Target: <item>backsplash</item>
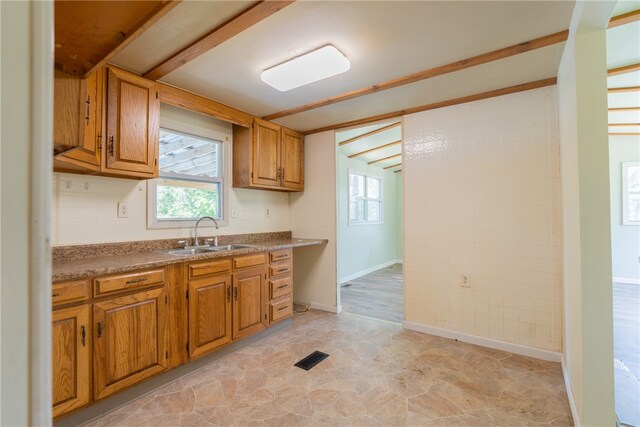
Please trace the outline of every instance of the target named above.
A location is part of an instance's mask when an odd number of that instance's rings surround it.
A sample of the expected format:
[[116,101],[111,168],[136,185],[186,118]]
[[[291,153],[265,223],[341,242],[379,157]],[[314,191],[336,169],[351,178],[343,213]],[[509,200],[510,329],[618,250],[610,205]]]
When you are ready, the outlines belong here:
[[[561,208],[559,173],[559,147],[556,86],[545,88],[404,116],[405,234],[405,290],[406,320],[410,322],[553,351],[562,351]],[[462,287],[464,274],[470,277],[470,288]]]
[[[147,229],[147,185],[146,181],[59,173],[54,173],[54,180],[52,222],[52,246],[115,242],[193,237],[193,228],[181,229]],[[276,232],[290,229],[289,206],[289,194],[280,192],[229,188],[228,194],[228,211],[227,226],[221,226],[215,234],[222,235],[248,233]],[[128,206],[128,218],[117,218],[117,202],[125,202]],[[204,235],[214,234],[213,227],[206,220],[201,226]],[[232,219],[230,214],[233,208],[238,216]],[[269,208],[269,216],[265,215]]]

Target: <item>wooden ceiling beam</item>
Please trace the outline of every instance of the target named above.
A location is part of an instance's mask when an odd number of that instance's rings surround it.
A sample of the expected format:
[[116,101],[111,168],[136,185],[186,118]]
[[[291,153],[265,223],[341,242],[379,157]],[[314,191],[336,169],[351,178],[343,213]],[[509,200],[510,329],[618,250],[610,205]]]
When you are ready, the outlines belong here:
[[366,154],[382,149],[401,144],[401,140],[400,140],[389,143],[369,149],[356,153],[349,155],[348,158],[353,158]]
[[609,108],[608,111],[612,112],[631,111],[640,111],[640,107],[612,107],[614,108]]
[[303,105],[264,116],[264,120],[272,120],[304,112],[362,96],[371,94],[438,76],[455,72],[479,65],[506,58],[526,52],[566,41],[570,31],[566,30],[535,39],[472,57],[405,76],[327,98]]
[[613,76],[632,72],[640,70],[640,63],[636,63],[638,64],[633,64],[621,67],[610,69],[607,71],[608,76]]
[[396,164],[384,167],[383,169],[385,170],[393,168],[398,166],[402,166],[402,163],[397,163],[399,164]]
[[623,25],[638,21],[640,18],[640,8],[639,10],[635,10],[627,13],[616,16],[611,18],[608,25],[608,28],[614,28]]
[[394,171],[394,173],[402,172],[402,169],[397,169],[399,170]]
[[109,60],[129,45],[153,25],[157,22],[179,4],[182,0],[173,0],[165,2],[154,11],[146,18],[141,21],[138,26],[134,27],[128,35],[110,52],[86,72],[85,76],[99,68],[107,64]]
[[620,133],[610,132],[609,135],[613,135],[630,136],[640,136],[640,133]]
[[253,4],[249,7],[220,25],[208,33],[145,73],[143,77],[153,80],[158,80],[190,61],[228,40],[274,14],[293,3],[296,0],[262,0]]
[[622,87],[612,88],[608,88],[608,93],[616,93],[631,92],[640,91],[640,86],[634,86],[632,87]]
[[396,122],[391,124],[372,131],[368,132],[346,140],[339,143],[339,146],[343,146],[374,135],[391,129],[400,126],[402,122]]
[[405,109],[392,112],[344,122],[309,130],[303,132],[304,135],[314,134],[330,130],[340,129],[393,118],[399,118],[405,115],[430,110],[486,99],[514,93],[555,85],[557,81],[556,77],[550,78],[504,88],[439,102]]
[[391,159],[396,158],[401,156],[403,154],[399,153],[401,154],[397,154],[389,156],[379,159],[368,162],[367,164],[370,165],[385,161]]
[[640,126],[640,123],[609,123],[608,126],[611,127],[629,127]]

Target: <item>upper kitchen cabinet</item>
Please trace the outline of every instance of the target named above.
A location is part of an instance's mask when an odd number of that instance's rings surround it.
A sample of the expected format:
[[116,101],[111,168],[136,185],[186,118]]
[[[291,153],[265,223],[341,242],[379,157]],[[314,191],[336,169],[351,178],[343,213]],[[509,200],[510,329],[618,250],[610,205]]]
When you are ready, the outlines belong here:
[[62,172],[88,173],[131,178],[152,178],[157,176],[157,156],[159,140],[159,88],[157,83],[128,72],[109,66],[90,72],[84,79],[57,70],[55,74],[54,93],[54,149],[63,152],[54,156],[54,170]]
[[98,172],[101,166],[100,155],[101,132],[102,94],[103,70],[99,69],[90,73],[83,79],[58,70],[55,71],[54,86],[54,153],[56,149],[65,152],[54,157],[54,169],[59,171]]
[[233,183],[234,187],[247,188],[268,189],[284,191],[304,191],[304,140],[302,135],[294,131],[254,117],[251,128],[234,126],[233,148],[233,158],[234,168]]
[[157,176],[158,169],[157,158],[159,139],[159,113],[160,109],[159,88],[157,83],[115,68],[108,67],[106,85],[106,129],[105,136],[106,140],[105,161],[102,170],[109,174],[150,178]]

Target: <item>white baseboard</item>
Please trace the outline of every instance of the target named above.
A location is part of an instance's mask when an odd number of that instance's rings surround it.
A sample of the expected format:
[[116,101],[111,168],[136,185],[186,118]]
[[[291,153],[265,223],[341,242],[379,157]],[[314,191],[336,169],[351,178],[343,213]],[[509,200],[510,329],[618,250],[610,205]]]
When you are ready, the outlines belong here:
[[329,312],[338,314],[338,313],[342,312],[342,306],[340,305],[336,306],[332,306],[318,303],[314,301],[310,302],[310,308],[312,309],[316,309]]
[[403,260],[399,259],[394,259],[378,265],[369,268],[347,276],[343,278],[339,279],[339,286],[345,283],[363,276],[373,272],[390,266],[397,263],[403,264]]
[[568,370],[564,361],[564,357],[561,357],[561,367],[567,395],[575,427],[581,427],[582,425],[580,417],[578,413],[575,401],[571,383]]
[[615,283],[627,284],[640,285],[640,279],[627,278],[617,277],[613,277],[612,280]]
[[526,346],[468,334],[411,322],[404,321],[402,326],[406,329],[456,340],[472,344],[504,351],[533,358],[560,363],[562,359],[561,353]]

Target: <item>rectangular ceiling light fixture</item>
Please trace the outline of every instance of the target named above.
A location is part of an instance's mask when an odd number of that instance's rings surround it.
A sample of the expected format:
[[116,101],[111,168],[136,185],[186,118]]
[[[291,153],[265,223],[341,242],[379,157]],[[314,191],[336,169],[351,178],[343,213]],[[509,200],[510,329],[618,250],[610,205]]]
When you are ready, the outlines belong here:
[[350,61],[337,49],[331,45],[327,45],[265,70],[261,74],[262,81],[278,90],[283,92],[343,73],[350,69]]

